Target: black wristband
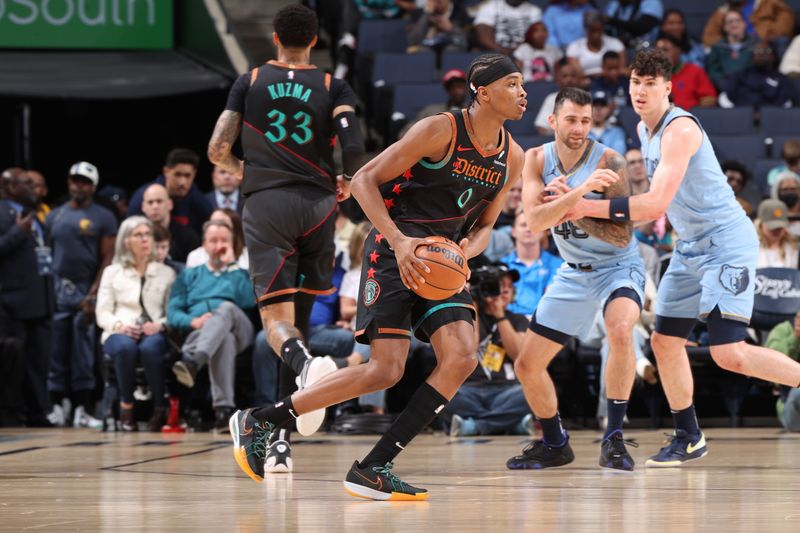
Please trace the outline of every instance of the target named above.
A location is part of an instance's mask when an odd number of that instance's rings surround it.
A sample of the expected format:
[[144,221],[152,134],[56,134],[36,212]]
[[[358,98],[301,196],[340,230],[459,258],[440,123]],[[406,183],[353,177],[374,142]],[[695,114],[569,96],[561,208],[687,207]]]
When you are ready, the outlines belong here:
[[611,198],[609,206],[609,220],[620,222],[630,221],[629,197],[621,197],[619,198]]

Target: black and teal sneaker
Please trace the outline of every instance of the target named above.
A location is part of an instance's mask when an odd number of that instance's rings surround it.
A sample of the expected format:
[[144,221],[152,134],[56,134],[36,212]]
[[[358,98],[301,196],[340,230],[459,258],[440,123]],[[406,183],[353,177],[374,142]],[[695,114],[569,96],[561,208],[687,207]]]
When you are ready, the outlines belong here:
[[541,469],[562,466],[571,463],[574,459],[574,454],[569,444],[569,437],[566,435],[564,444],[558,447],[548,445],[542,440],[535,440],[530,443],[522,450],[522,454],[511,458],[507,461],[506,465],[508,469]]
[[240,468],[252,479],[257,482],[262,482],[264,477],[264,466],[268,440],[274,426],[268,422],[260,422],[252,416],[252,408],[244,411],[238,410],[229,418],[229,427],[233,443],[233,451],[235,459]]
[[633,471],[635,462],[628,452],[625,445],[627,444],[637,448],[639,444],[632,440],[624,440],[622,431],[617,430],[612,432],[609,436],[602,441],[599,465],[604,468],[626,471]]
[[427,490],[414,487],[404,482],[391,472],[393,465],[390,461],[383,466],[375,465],[359,466],[359,462],[355,461],[348,473],[344,482],[345,491],[353,497],[384,501],[419,501],[426,500],[428,496]]
[[646,467],[677,467],[687,462],[704,457],[708,452],[704,435],[701,432],[699,436],[691,436],[684,430],[677,429],[671,437],[671,440],[668,445],[662,448],[659,453],[653,456],[646,461]]

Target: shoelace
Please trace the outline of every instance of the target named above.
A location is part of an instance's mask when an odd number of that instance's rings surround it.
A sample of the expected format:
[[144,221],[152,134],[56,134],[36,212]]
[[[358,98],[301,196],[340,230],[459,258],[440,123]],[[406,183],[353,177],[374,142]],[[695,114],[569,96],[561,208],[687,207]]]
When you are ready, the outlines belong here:
[[253,426],[257,433],[251,445],[250,453],[254,454],[261,459],[265,458],[268,445],[268,441],[273,425],[267,421]]
[[402,491],[404,486],[408,486],[408,484],[403,481],[393,473],[390,471],[393,467],[393,462],[388,462],[382,467],[376,466],[371,469],[378,474],[382,475],[389,479],[392,484],[393,490],[397,488]]

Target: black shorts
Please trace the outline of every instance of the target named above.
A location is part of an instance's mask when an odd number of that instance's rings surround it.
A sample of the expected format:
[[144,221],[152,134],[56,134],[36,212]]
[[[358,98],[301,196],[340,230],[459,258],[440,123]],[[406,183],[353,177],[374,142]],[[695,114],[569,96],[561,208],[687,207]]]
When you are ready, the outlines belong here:
[[331,193],[320,188],[308,186],[259,190],[247,196],[242,218],[246,244],[249,257],[251,279],[260,306],[293,300],[296,293],[316,294],[329,294],[335,291],[331,284],[335,253],[334,242],[336,199]]
[[365,244],[358,300],[355,338],[358,343],[367,344],[372,340],[379,338],[409,338],[412,333],[423,342],[428,342],[435,331],[444,325],[461,320],[473,323],[476,315],[472,299],[468,291],[463,291],[445,300],[434,301],[422,299],[402,283],[395,256],[384,238],[374,228],[368,235]]

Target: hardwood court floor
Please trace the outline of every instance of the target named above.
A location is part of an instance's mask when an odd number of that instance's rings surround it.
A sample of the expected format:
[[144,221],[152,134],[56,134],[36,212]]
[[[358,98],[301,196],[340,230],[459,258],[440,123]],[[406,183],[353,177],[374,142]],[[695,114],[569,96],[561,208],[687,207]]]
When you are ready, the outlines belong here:
[[[452,440],[442,435],[423,435],[413,442],[397,461],[395,470],[403,479],[431,490],[430,501],[386,503],[352,499],[342,489],[342,478],[354,459],[362,456],[376,440],[373,436],[344,437],[321,434],[294,446],[295,473],[270,477],[259,485],[248,479],[234,463],[227,435],[195,434],[166,437],[156,434],[103,434],[87,430],[0,430],[0,531],[131,531],[300,532],[335,531],[359,532],[474,531],[587,531],[644,533],[652,531],[673,533],[751,531],[800,531],[800,436],[773,429],[712,429],[706,432],[711,454],[684,469],[657,470],[640,467],[632,474],[606,472],[596,467],[599,449],[596,432],[573,432],[571,441],[578,459],[566,468],[539,472],[511,472],[504,468],[505,459],[520,450],[525,440],[518,436]],[[625,436],[637,439],[642,447],[631,450],[639,465],[660,447],[664,434],[653,431],[631,431]]]

